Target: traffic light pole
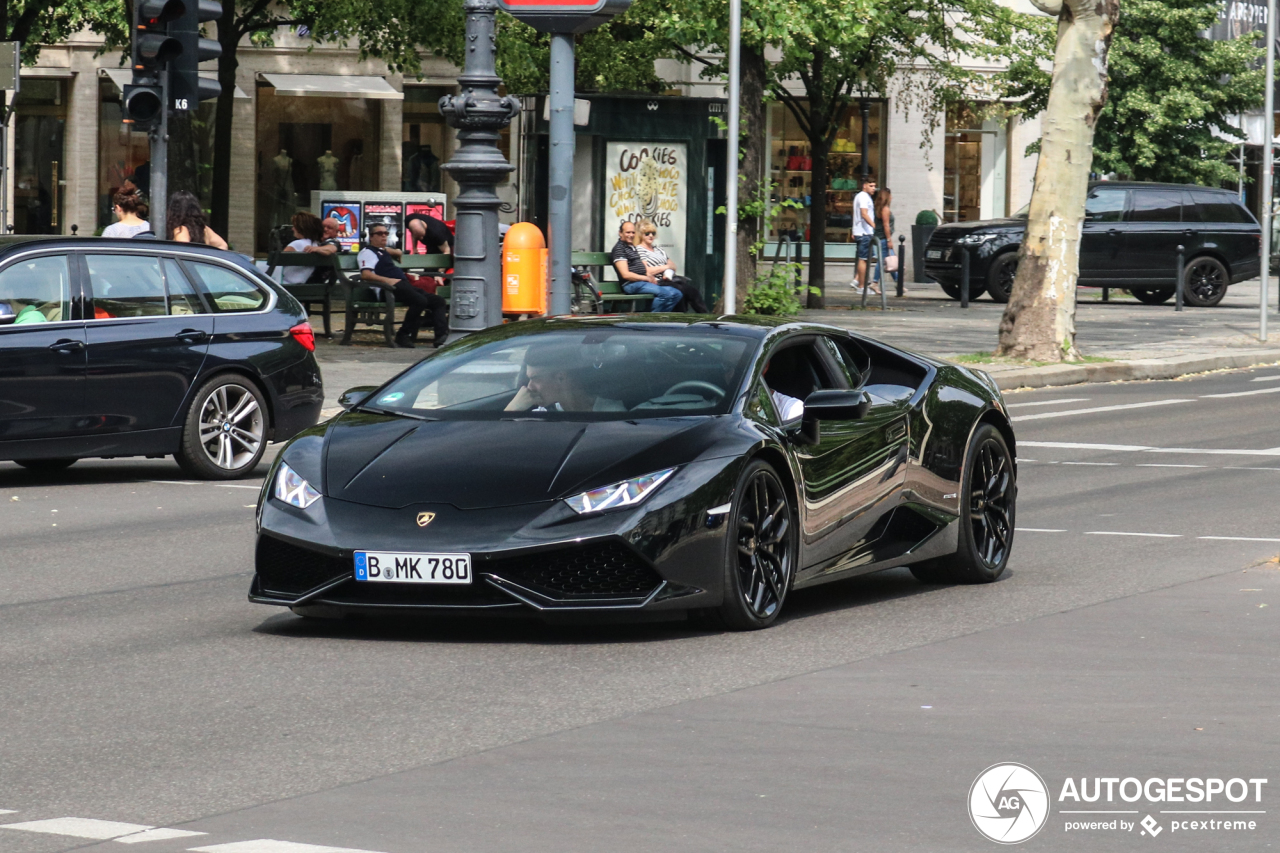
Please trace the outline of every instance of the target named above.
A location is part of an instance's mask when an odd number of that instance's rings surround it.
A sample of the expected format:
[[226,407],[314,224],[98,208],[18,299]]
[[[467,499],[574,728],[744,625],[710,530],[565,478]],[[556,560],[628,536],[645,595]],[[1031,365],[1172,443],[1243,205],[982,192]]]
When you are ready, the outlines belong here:
[[[554,315],[568,315],[571,310],[571,273],[573,169],[575,148],[574,105],[574,36],[570,33],[552,33],[550,46],[549,141],[549,190],[548,211],[550,292],[549,312]],[[607,232],[611,223],[605,223]]]
[[158,125],[150,130],[150,182],[149,219],[154,233],[163,240],[166,236],[166,206],[168,195],[168,122],[169,72],[165,70],[159,73],[159,80],[163,94],[162,103],[167,106],[161,110]]

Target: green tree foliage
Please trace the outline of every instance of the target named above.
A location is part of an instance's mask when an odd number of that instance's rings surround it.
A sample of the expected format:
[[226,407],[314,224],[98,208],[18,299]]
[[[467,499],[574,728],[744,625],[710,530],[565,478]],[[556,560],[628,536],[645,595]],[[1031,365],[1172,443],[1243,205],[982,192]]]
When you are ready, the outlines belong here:
[[1264,92],[1263,70],[1253,67],[1263,52],[1248,35],[1233,41],[1210,41],[1201,34],[1215,22],[1220,4],[1215,0],[1125,0],[1111,47],[1109,65],[1109,95],[1095,133],[1093,171],[1141,180],[1210,184],[1233,183],[1238,171],[1225,160],[1237,144],[1214,133],[1240,138],[1235,115],[1262,105]]
[[61,43],[71,35],[86,28],[104,37],[109,48],[127,43],[128,27],[123,0],[21,0],[0,3],[0,40],[21,42],[24,64],[34,64],[43,46]]

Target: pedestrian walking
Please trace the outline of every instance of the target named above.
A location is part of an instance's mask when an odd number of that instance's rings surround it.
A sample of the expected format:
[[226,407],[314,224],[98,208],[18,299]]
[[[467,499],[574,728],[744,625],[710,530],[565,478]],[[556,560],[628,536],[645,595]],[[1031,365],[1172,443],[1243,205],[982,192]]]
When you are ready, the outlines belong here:
[[624,292],[631,294],[647,293],[654,296],[652,307],[653,312],[672,312],[684,297],[677,288],[658,283],[656,277],[649,273],[635,245],[637,229],[634,222],[623,220],[619,228],[619,238],[612,250],[610,259],[616,270]]
[[170,196],[166,213],[166,238],[174,241],[201,244],[224,250],[229,249],[226,241],[209,227],[204,212],[195,196],[189,192],[179,190]]
[[410,284],[404,271],[394,261],[403,256],[400,250],[387,247],[388,226],[376,223],[368,233],[368,246],[357,255],[357,262],[361,270],[361,279],[380,292],[384,286],[392,291],[397,301],[408,306],[404,321],[395,338],[396,345],[403,348],[414,348],[414,337],[418,331],[423,313],[431,312],[435,336],[434,346],[438,348],[444,345],[448,335],[447,302],[441,297],[424,292]]
[[145,203],[135,191],[120,191],[113,196],[113,209],[118,221],[105,227],[101,236],[112,238],[131,238],[140,233],[151,230],[151,224],[142,217],[147,208]]
[[877,188],[875,179],[869,175],[862,178],[862,189],[855,197],[853,207],[853,220],[852,233],[856,247],[856,278],[854,283],[855,293],[860,294],[865,290],[869,293],[879,294],[879,289],[869,289],[868,276],[872,242],[875,233],[874,196]]
[[[901,259],[897,259],[892,240],[896,221],[891,209],[892,194],[888,187],[877,189],[874,199],[874,215],[875,225],[874,238],[879,244],[881,264],[877,265],[875,280],[882,288],[886,285],[882,280],[881,271],[897,272],[900,277]],[[895,258],[894,264],[888,261],[889,256]],[[891,271],[888,267],[895,267]]]
[[680,311],[687,308],[695,313],[706,314],[708,310],[697,287],[686,277],[676,274],[676,266],[663,249],[658,246],[656,225],[648,220],[642,220],[638,228],[638,242],[636,246],[647,269],[660,283],[673,287],[680,291],[683,297],[682,302],[675,310]]

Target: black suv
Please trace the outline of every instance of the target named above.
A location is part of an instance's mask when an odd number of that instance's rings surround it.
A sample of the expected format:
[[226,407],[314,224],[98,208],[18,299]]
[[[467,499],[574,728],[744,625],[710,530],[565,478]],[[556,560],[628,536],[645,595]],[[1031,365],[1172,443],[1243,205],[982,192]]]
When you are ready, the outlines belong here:
[[[1144,303],[1159,304],[1174,296],[1178,244],[1185,246],[1184,299],[1190,305],[1205,307],[1220,303],[1229,285],[1260,275],[1261,226],[1233,191],[1189,185],[1125,182],[1090,183],[1080,249],[1080,286],[1126,288]],[[949,224],[936,228],[925,249],[925,271],[951,298],[959,299],[962,247],[970,252],[970,298],[985,292],[1000,304],[1009,299],[1017,264],[1017,252],[1026,229],[1027,207],[1007,219]]]
[[248,476],[271,441],[284,441],[317,422],[324,399],[312,332],[302,305],[240,255],[196,245],[137,239],[63,238],[43,239],[0,237],[0,458],[37,470],[59,470],[82,458],[172,454],[187,473],[212,480]]

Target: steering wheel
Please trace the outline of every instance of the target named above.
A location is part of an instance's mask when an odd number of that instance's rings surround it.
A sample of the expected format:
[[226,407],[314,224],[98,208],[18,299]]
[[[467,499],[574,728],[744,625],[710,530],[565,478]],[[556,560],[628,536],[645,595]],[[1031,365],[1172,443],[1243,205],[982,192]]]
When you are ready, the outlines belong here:
[[667,390],[663,396],[669,396],[680,392],[683,390],[693,390],[710,392],[715,397],[715,401],[718,402],[726,396],[726,392],[722,389],[709,382],[698,380],[687,380],[676,384]]

